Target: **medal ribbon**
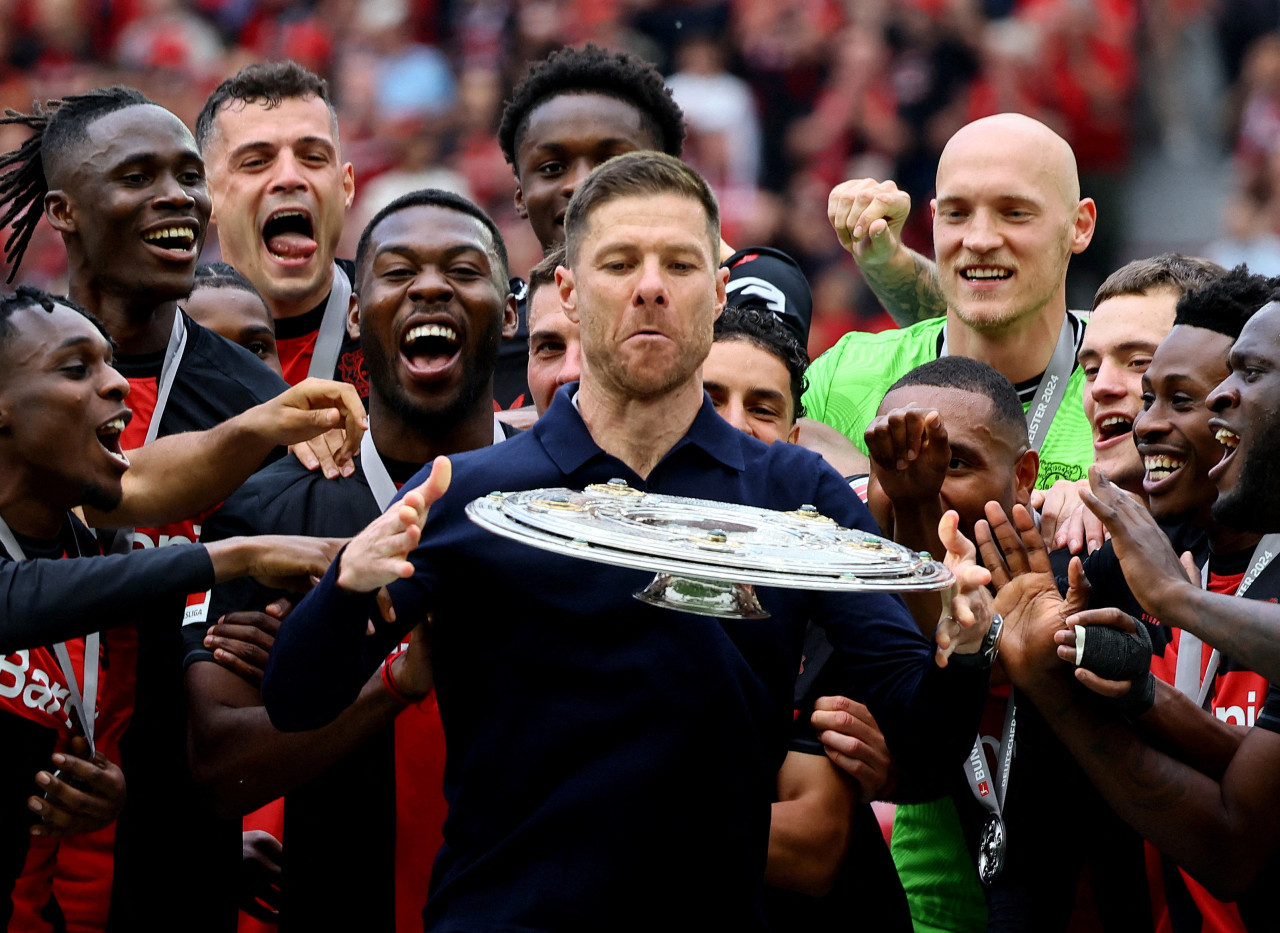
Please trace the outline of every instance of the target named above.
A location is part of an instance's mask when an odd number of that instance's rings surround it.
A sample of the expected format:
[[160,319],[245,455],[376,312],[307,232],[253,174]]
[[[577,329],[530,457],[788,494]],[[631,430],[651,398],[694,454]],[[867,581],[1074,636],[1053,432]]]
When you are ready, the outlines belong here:
[[[1065,388],[1075,362],[1075,344],[1071,320],[1074,316],[1071,312],[1067,312],[1056,344],[1048,366],[1042,374],[1032,401],[1025,413],[1029,444],[1038,453],[1042,446],[1050,424],[1065,394]],[[948,356],[947,327],[943,329],[943,341],[940,356]]]
[[325,307],[308,371],[308,376],[332,380],[336,378],[336,368],[342,345],[352,288],[347,276],[335,261],[332,287]]
[[[76,714],[88,744],[91,757],[95,752],[94,736],[99,674],[100,635],[96,632],[86,636],[83,665],[84,687],[83,695],[72,664],[66,642],[59,642],[53,646],[69,693],[67,707]],[[0,517],[0,542],[14,561],[26,561],[26,556],[9,526]],[[76,541],[77,557],[80,556],[78,540]],[[73,526],[72,535],[75,541]]]
[[[1221,652],[1215,648],[1212,652],[1203,677],[1199,676],[1202,640],[1188,631],[1181,630],[1175,674],[1175,688],[1204,709],[1221,662]],[[1234,597],[1242,597],[1280,551],[1280,534],[1268,534],[1261,539],[1254,550],[1249,569],[1234,593]],[[1207,589],[1209,577],[1209,559],[1201,569],[1202,588]]]

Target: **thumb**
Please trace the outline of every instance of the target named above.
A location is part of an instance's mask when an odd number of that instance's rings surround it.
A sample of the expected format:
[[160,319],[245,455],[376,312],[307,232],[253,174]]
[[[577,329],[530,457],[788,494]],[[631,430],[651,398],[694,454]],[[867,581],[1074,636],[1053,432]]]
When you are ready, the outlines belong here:
[[1180,562],[1186,572],[1191,583],[1199,586],[1201,582],[1201,570],[1196,565],[1193,557],[1190,551],[1185,551],[1180,558]]
[[431,474],[421,488],[426,508],[430,508],[432,504],[441,498],[448,489],[451,483],[452,471],[451,461],[446,456],[437,456],[433,462]]

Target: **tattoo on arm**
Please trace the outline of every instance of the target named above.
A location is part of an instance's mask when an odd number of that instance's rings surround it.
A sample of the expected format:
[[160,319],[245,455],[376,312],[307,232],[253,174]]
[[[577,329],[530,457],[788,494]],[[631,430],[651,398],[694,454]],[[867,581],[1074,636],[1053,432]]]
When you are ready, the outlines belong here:
[[909,272],[904,275],[901,270],[886,266],[873,270],[863,269],[864,277],[878,299],[899,326],[907,326],[918,321],[943,316],[946,312],[946,302],[941,293],[934,263],[911,251],[912,264]]

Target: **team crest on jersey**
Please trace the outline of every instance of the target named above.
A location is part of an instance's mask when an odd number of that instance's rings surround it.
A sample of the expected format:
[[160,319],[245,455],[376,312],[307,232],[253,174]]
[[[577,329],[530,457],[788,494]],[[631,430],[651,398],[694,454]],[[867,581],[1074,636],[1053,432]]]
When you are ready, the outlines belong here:
[[369,386],[362,348],[357,348],[343,353],[337,362],[335,374],[335,379],[352,384],[362,399],[368,398]]

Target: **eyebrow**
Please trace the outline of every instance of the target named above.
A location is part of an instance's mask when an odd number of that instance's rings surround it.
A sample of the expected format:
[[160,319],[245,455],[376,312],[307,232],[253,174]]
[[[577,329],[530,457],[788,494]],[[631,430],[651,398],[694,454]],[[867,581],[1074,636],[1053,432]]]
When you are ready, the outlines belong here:
[[91,344],[95,342],[92,337],[85,335],[73,337],[67,339],[61,343],[55,348],[55,352],[75,347],[82,344]]

